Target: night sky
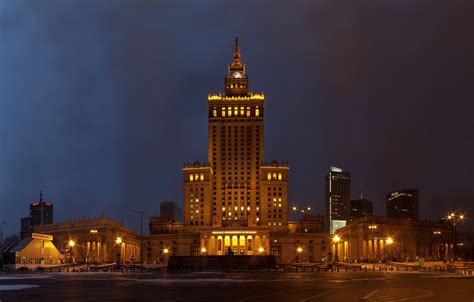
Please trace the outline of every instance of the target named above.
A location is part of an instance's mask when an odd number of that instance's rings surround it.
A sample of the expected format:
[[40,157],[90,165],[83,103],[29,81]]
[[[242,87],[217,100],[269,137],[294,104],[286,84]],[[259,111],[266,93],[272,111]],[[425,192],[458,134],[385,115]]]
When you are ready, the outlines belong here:
[[[182,163],[207,159],[207,96],[210,91],[222,91],[227,64],[231,62],[234,36],[239,34],[243,61],[247,66],[251,90],[266,94],[265,141],[265,159],[287,160],[290,165],[290,203],[311,204],[319,214],[324,212],[324,176],[332,164],[352,173],[352,198],[359,198],[361,185],[366,198],[373,200],[376,214],[385,215],[385,193],[403,188],[420,188],[420,217],[437,220],[450,209],[461,209],[474,218],[474,1],[352,1],[192,1],[2,0],[0,4],[0,219],[9,223],[5,230],[7,234],[19,231],[20,217],[27,216],[29,203],[37,198],[40,189],[44,190],[46,199],[54,203],[56,221],[104,214],[139,229],[139,219],[130,209],[149,209],[151,214],[158,214],[160,201],[172,200],[182,204]],[[474,230],[472,218],[463,228]]]

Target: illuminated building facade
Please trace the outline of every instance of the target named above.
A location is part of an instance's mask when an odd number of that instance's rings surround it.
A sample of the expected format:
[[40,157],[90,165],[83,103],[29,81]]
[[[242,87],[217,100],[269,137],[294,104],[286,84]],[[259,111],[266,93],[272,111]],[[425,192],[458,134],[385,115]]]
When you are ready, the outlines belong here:
[[269,231],[288,230],[288,164],[276,162],[267,163],[264,160],[264,134],[265,98],[262,93],[251,93],[245,66],[241,62],[240,47],[236,38],[233,61],[228,67],[227,74],[224,80],[224,93],[211,93],[208,97],[208,164],[195,163],[191,165],[185,165],[183,169],[184,185],[184,231],[200,231],[205,239],[203,243],[210,254],[223,255],[230,249],[236,254],[255,254],[260,249],[269,250]]
[[140,255],[141,241],[139,236],[133,231],[127,228],[120,222],[102,216],[94,218],[74,220],[45,225],[37,226],[33,228],[34,231],[44,234],[52,235],[54,245],[66,256],[66,262],[99,264],[116,262],[125,263],[134,263],[140,261]]
[[389,193],[386,198],[386,217],[394,219],[407,219],[418,220],[419,216],[419,192],[415,189],[410,190],[402,190],[394,192]]
[[441,261],[449,260],[453,255],[453,247],[452,243],[453,233],[448,224],[428,221],[420,221],[400,219],[390,219],[382,217],[370,217],[356,219],[352,221],[346,226],[334,232],[340,240],[331,243],[331,249],[334,257],[342,261],[356,261],[360,262],[371,261],[416,261],[421,258],[427,261]]
[[326,177],[326,215],[327,229],[331,235],[338,229],[345,226],[350,215],[350,198],[351,194],[350,173],[344,172],[340,168],[330,167],[330,171]]
[[183,223],[169,223],[157,217],[150,218],[150,236],[144,239],[143,249],[146,261],[165,261],[166,255],[225,255],[231,252],[235,255],[273,254],[282,262],[295,262],[297,246],[304,247],[304,261],[321,261],[325,256],[325,249],[328,241],[320,226],[321,219],[306,219],[304,230],[300,233],[299,222],[288,222],[288,163],[274,161],[266,162],[264,156],[264,133],[265,99],[264,93],[251,93],[246,67],[242,62],[239,43],[236,38],[232,64],[228,64],[227,73],[224,79],[224,90],[220,93],[209,93],[208,98],[208,158],[206,163],[196,162],[183,165]]

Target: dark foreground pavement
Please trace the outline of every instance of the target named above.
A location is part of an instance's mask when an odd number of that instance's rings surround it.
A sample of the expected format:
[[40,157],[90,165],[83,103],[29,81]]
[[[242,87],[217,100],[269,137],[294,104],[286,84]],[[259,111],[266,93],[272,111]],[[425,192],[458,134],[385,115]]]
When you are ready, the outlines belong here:
[[292,273],[207,273],[182,273],[178,274],[158,273],[144,273],[140,274],[124,273],[59,273],[16,275],[0,275],[0,302],[15,301],[207,301],[280,301],[285,302],[298,301],[302,302],[313,301],[474,301],[474,278],[460,276],[453,273],[383,272]]

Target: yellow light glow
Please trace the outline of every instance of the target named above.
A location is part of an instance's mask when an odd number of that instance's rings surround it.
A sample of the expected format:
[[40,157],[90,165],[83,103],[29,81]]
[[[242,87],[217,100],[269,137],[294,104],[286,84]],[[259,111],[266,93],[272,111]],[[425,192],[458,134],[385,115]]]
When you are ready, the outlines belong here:
[[192,173],[191,175],[190,173],[189,178],[191,182],[194,181],[194,177]]
[[204,247],[201,248],[201,253],[206,253],[207,251],[208,250]]
[[271,173],[268,173],[267,176],[267,180],[271,180]]
[[393,242],[393,238],[389,237],[386,239],[386,244],[390,245],[393,244],[394,240]]
[[311,207],[307,207],[307,210],[310,211],[311,211]]
[[170,253],[169,252],[169,251],[166,247],[164,250],[163,248],[163,253],[166,254]]
[[258,116],[260,115],[260,111],[257,105],[255,111],[255,116],[259,117]]
[[204,181],[204,174],[200,174],[200,180],[203,181]]
[[99,232],[95,229],[91,229],[90,232],[90,233],[95,234]]
[[215,107],[214,106],[213,113],[213,117],[217,117],[217,111]]
[[115,241],[117,245],[118,244],[121,244],[123,242],[121,237],[117,237]]
[[259,253],[263,253],[265,251],[263,247],[259,247],[258,250]]
[[278,173],[278,180],[280,180],[281,182],[282,178],[282,173]]
[[464,219],[464,215],[460,215],[460,219]]
[[296,211],[297,209],[296,205],[295,207],[294,205],[292,208],[293,211]]
[[68,245],[70,247],[74,247],[75,245],[75,241],[73,240],[69,240]]
[[303,251],[302,247],[298,247],[297,250],[298,253],[301,253]]
[[340,241],[342,239],[337,235],[335,235],[332,240],[334,241],[332,242],[336,242],[336,243]]

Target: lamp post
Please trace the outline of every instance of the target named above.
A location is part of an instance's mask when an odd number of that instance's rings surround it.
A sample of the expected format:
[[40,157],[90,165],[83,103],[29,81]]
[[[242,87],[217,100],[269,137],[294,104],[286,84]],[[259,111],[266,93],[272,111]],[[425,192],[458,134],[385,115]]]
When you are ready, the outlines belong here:
[[[386,245],[391,246],[394,242],[393,238],[391,237],[387,237],[385,241]],[[392,253],[392,250],[390,250],[391,251]],[[390,254],[391,257],[391,252]]]
[[69,240],[68,244],[69,250],[70,262],[73,263],[74,263],[73,258],[73,249],[75,245],[75,241],[71,239],[72,240]]
[[[143,237],[143,215],[149,210],[132,210],[133,214],[134,213],[140,214],[140,236]],[[143,251],[140,250],[140,262],[142,266],[143,264]]]
[[371,232],[371,240],[372,252],[371,254],[372,258],[376,258],[374,256],[375,252],[374,245],[374,231],[379,227],[375,224],[371,224],[373,225],[369,225],[368,227]]
[[464,214],[460,214],[453,211],[448,216],[448,221],[450,221],[453,225],[453,257],[455,261],[457,258],[457,240],[456,227],[457,223],[463,222],[465,218]]
[[332,239],[333,242],[335,247],[335,253],[334,260],[338,260],[338,245],[341,239],[338,235],[334,235]]
[[292,207],[292,213],[300,215],[300,245],[296,250],[298,254],[300,259],[300,264],[302,268],[302,264],[303,258],[302,260],[303,246],[303,240],[304,224],[303,220],[306,214],[307,216],[311,211],[311,207],[301,208],[297,205],[296,205]]
[[162,251],[163,255],[163,258],[164,262],[167,262],[167,257],[169,253],[170,252],[168,248],[164,248]]
[[115,241],[115,243],[118,247],[117,260],[117,268],[120,269],[121,265],[121,252],[122,242],[123,242],[121,237],[119,236],[118,236]]

